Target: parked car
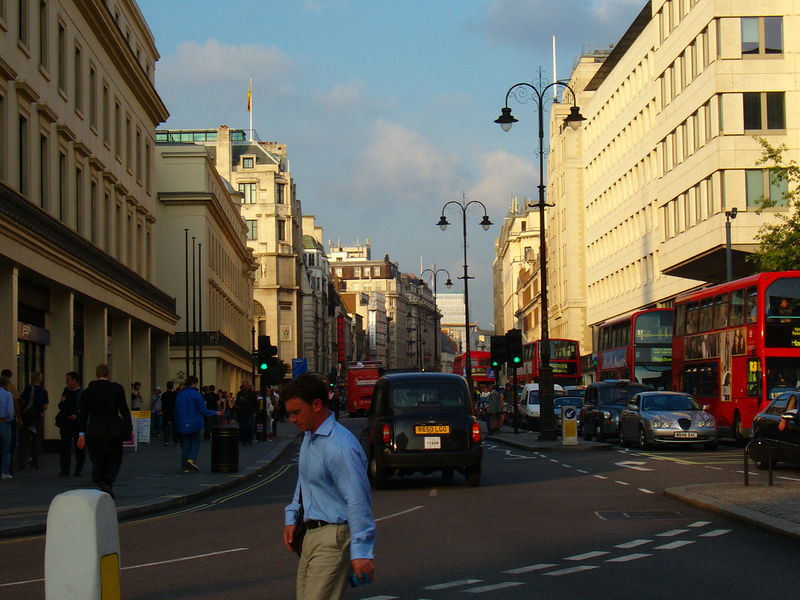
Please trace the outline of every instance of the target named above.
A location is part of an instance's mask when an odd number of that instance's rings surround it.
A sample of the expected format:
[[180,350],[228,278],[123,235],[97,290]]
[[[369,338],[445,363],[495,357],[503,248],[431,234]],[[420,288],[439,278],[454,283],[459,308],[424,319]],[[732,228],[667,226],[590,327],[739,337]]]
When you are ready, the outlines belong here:
[[646,391],[646,387],[642,384],[634,383],[624,379],[615,379],[599,382],[593,382],[587,386],[583,402],[583,407],[579,416],[579,427],[581,427],[584,440],[590,441],[594,437],[598,441],[605,441],[606,437],[616,437],[618,433],[618,423],[619,415],[625,408],[629,400],[638,393]]
[[375,386],[373,401],[367,415],[367,425],[361,435],[361,441],[368,459],[368,474],[374,486],[380,489],[391,475],[406,475],[418,472],[426,474],[441,470],[445,479],[450,479],[455,471],[462,473],[471,487],[480,484],[482,451],[480,426],[475,416],[466,381],[459,375],[428,372],[389,374],[379,379]]
[[703,443],[708,450],[715,450],[717,446],[717,430],[714,417],[703,409],[690,395],[682,392],[652,391],[636,394],[621,413],[619,420],[619,440],[621,445],[629,446],[635,439],[641,448],[645,449],[657,444],[686,444]]
[[554,408],[556,428],[560,433],[562,426],[562,407],[567,406],[571,406],[576,408],[579,414],[581,407],[582,409],[583,403],[582,398],[578,396],[567,395],[567,396],[556,398],[554,401]]
[[[781,394],[766,406],[764,410],[753,419],[753,441],[747,446],[748,454],[760,469],[767,469],[769,465],[770,451],[773,465],[778,462],[787,462],[800,465],[800,421],[797,414],[799,392],[786,392]],[[788,424],[782,432],[779,428],[779,424],[784,416]]]
[[[520,421],[520,426],[525,426],[531,429],[538,429],[540,420],[540,408],[539,387],[539,383],[531,383],[525,385],[518,404],[518,413]],[[564,395],[564,391],[561,385],[554,384],[554,399]]]

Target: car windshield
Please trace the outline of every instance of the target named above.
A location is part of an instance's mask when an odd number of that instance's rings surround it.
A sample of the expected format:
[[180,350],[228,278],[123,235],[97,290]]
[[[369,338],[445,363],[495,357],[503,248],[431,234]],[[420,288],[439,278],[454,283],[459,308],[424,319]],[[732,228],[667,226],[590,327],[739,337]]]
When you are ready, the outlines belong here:
[[559,398],[554,401],[554,407],[569,406],[582,407],[582,402],[581,398],[572,396],[566,396],[568,397]]
[[466,406],[467,398],[462,387],[451,382],[436,382],[414,383],[410,382],[398,384],[392,387],[391,398],[391,405],[393,409],[405,410],[424,409],[435,407],[449,409],[462,408]]
[[673,411],[696,410],[702,410],[697,403],[691,396],[674,394],[650,395],[641,398],[641,407],[643,411]]
[[598,393],[602,403],[607,404],[624,404],[637,393],[646,391],[644,386],[637,384],[619,384],[598,387]]

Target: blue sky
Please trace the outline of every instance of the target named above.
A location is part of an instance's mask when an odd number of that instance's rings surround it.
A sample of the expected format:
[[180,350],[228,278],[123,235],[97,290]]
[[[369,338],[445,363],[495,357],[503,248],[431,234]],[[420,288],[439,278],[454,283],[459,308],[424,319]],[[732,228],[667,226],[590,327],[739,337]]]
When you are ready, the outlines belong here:
[[[478,225],[483,212],[468,213],[471,316],[483,327],[490,327],[492,317],[491,268],[496,237],[513,196],[534,197],[539,178],[534,153],[536,113],[533,105],[512,107],[520,123],[507,134],[494,123],[508,88],[519,81],[537,81],[540,66],[546,80],[552,79],[551,37],[557,35],[558,76],[565,79],[585,46],[598,47],[615,43],[644,5],[644,0],[258,0],[138,0],[162,55],[156,69],[157,87],[171,115],[164,127],[181,128],[248,127],[246,95],[249,76],[253,77],[254,127],[262,139],[286,143],[304,214],[314,214],[326,238],[348,244],[370,238],[374,258],[389,254],[405,272],[419,273],[420,265],[444,267],[455,277],[462,272],[461,213],[446,213],[453,226],[442,232],[435,226],[445,202],[462,198],[483,201],[495,226],[485,233]],[[451,291],[460,291],[461,281]]]

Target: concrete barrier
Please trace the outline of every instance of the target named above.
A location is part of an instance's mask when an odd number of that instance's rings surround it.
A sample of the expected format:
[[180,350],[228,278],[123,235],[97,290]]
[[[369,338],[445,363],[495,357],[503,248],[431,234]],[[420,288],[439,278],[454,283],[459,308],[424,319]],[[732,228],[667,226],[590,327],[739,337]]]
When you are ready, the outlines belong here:
[[45,556],[45,588],[46,600],[121,600],[120,579],[119,539],[116,506],[108,494],[95,490],[74,490],[57,495],[51,503],[48,511]]

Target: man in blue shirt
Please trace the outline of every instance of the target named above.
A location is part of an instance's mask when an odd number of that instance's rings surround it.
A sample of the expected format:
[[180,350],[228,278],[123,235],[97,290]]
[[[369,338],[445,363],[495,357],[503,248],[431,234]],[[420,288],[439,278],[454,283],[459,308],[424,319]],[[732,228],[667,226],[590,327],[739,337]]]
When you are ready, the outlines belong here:
[[301,505],[307,529],[297,573],[297,600],[318,600],[337,599],[343,596],[350,572],[362,581],[371,581],[374,576],[373,555],[375,529],[365,455],[358,441],[347,428],[336,422],[328,406],[328,394],[324,382],[315,375],[303,374],[284,386],[281,391],[289,418],[304,434],[300,452],[298,480],[292,503],[285,508],[284,544],[290,549]]
[[186,386],[177,396],[175,407],[175,421],[181,441],[182,454],[181,461],[183,473],[200,470],[196,461],[199,451],[201,432],[204,426],[204,416],[220,416],[222,412],[208,409],[204,400],[197,388],[198,378],[191,374],[186,381]]

